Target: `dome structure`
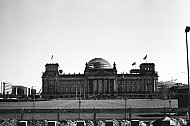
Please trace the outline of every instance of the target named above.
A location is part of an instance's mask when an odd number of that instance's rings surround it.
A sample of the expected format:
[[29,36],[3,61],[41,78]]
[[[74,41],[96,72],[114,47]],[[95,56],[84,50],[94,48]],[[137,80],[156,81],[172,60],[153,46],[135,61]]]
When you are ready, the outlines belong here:
[[95,58],[91,60],[90,60],[87,65],[89,69],[112,69],[111,65],[110,64],[107,60],[100,58]]

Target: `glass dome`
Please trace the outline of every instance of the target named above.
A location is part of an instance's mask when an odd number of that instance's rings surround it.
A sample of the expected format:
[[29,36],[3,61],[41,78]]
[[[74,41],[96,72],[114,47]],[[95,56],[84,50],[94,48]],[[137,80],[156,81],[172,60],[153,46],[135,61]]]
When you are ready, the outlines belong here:
[[112,68],[110,64],[107,60],[100,58],[93,58],[95,59],[90,60],[87,65],[88,65],[88,68],[91,69],[112,69]]

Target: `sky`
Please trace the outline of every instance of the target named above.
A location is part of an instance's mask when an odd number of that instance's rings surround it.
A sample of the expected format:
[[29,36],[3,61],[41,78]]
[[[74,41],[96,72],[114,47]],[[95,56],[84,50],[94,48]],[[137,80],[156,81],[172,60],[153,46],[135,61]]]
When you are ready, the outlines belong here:
[[[158,81],[168,81],[176,78],[178,83],[187,83],[187,78],[186,44],[185,27],[190,25],[190,0],[26,0],[0,0],[0,81],[5,81],[10,82],[14,85],[22,85],[28,87],[34,86],[38,91],[42,86],[42,72],[45,72],[45,63],[59,63],[59,68],[66,74],[71,73],[84,73],[85,63],[94,58],[102,58],[107,60],[112,65],[115,61],[118,73],[124,72],[128,72],[132,69],[139,68],[140,63],[155,63],[155,69],[158,73],[159,77]],[[147,61],[142,59],[147,55]],[[131,65],[136,61],[136,66]],[[188,38],[190,42],[190,32]],[[51,59],[53,54],[53,62]]]

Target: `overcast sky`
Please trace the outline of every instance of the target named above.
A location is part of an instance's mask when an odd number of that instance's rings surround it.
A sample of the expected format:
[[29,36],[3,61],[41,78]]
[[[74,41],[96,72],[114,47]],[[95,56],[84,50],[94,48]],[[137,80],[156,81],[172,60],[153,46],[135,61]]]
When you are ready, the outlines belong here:
[[[118,73],[124,72],[128,72],[135,67],[131,63],[136,62],[136,69],[141,63],[146,62],[143,58],[147,54],[147,62],[155,63],[155,68],[159,76],[159,81],[165,81],[177,78],[177,82],[187,83],[186,47],[185,42],[185,27],[190,25],[190,0],[0,0],[0,81],[8,81],[15,85],[21,85],[29,87],[34,86],[39,90],[42,86],[42,72],[45,72],[45,63],[51,63],[51,57],[53,54],[53,62],[58,62],[64,73],[84,73],[85,63],[94,58],[105,58],[112,66],[115,61]],[[190,42],[190,32],[188,38]]]

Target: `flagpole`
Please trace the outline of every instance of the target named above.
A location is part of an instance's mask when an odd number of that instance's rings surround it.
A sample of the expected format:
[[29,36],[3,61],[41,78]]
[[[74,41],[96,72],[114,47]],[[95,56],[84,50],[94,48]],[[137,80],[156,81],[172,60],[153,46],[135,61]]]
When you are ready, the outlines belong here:
[[51,57],[52,65],[53,63],[53,53]]
[[135,62],[131,65],[134,66],[135,64],[135,70],[136,68],[136,62]]
[[147,55],[143,58],[144,61],[145,59],[147,64],[147,61]]
[[53,62],[53,54],[52,56],[52,64]]

